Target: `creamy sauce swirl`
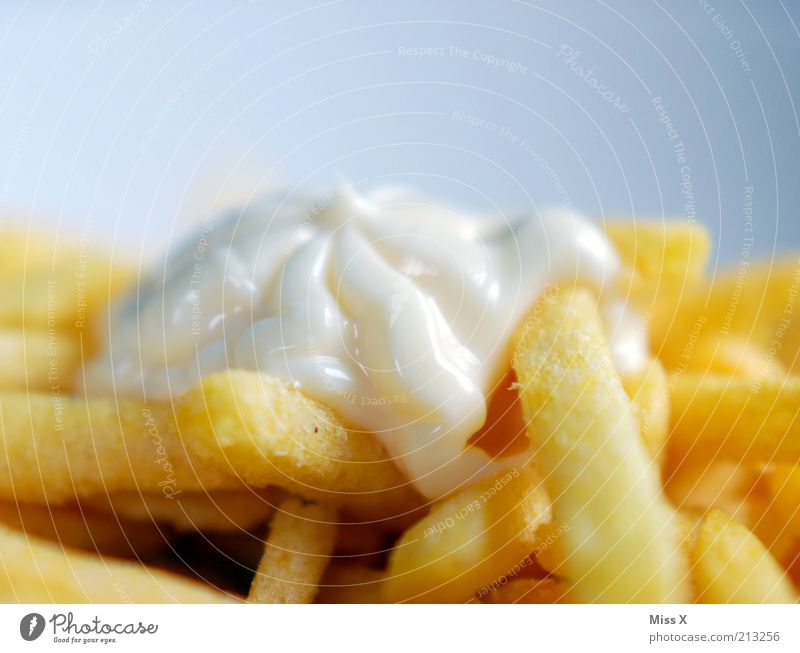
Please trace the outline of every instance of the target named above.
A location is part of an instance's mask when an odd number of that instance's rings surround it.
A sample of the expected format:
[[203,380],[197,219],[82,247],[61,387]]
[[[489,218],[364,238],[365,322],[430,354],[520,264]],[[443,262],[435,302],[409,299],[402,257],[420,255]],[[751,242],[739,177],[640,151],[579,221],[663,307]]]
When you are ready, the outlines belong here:
[[486,421],[488,396],[508,371],[512,332],[540,294],[553,289],[558,282],[578,279],[598,290],[610,335],[612,355],[620,368],[635,369],[646,357],[646,336],[624,301],[601,292],[617,277],[621,264],[599,227],[575,212],[556,208],[520,216],[480,215],[445,207],[402,191],[382,191],[361,197],[350,189],[319,199],[274,197],[214,225],[206,225],[132,294],[112,317],[106,350],[87,372],[87,390],[169,399],[191,388],[204,375],[229,368],[245,368],[280,377],[337,411],[352,427],[376,433],[409,479],[428,497],[438,497],[516,461],[495,458],[466,442]]

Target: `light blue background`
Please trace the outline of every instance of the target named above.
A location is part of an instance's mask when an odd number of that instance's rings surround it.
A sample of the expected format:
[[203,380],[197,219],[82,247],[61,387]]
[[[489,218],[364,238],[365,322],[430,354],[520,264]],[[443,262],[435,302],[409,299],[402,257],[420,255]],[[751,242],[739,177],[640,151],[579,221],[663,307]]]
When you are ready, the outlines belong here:
[[[276,186],[324,188],[343,180],[400,181],[465,205],[527,211],[546,203],[565,203],[595,214],[686,214],[681,168],[651,100],[659,95],[683,145],[697,214],[711,227],[727,261],[736,261],[751,234],[757,254],[800,246],[800,122],[800,7],[797,2],[722,1],[638,2],[387,2],[74,2],[3,2],[0,19],[0,210],[3,219],[53,224],[65,232],[82,229],[130,254],[149,257],[211,209],[240,202]],[[572,63],[626,103],[626,114],[607,101],[557,53],[563,44],[581,53]],[[744,209],[746,187],[753,187],[752,235]],[[496,126],[471,126],[454,118],[454,113],[478,117]],[[409,56],[407,48],[442,48],[427,56]],[[489,56],[508,60],[508,66],[492,67]]]

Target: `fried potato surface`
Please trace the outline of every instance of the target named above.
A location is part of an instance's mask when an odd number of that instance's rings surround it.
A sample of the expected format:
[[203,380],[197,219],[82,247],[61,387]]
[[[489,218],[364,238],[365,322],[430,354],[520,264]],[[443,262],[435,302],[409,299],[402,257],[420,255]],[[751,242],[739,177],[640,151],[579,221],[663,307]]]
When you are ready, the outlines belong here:
[[622,376],[623,387],[631,400],[632,411],[639,427],[640,437],[651,458],[658,463],[663,459],[669,428],[669,389],[666,373],[660,361],[653,359],[641,370]]
[[759,474],[757,470],[748,466],[725,461],[707,462],[698,462],[691,458],[683,460],[680,465],[669,465],[664,476],[666,494],[670,500],[680,511],[703,514],[713,509],[722,510],[738,522],[750,527],[759,519],[764,503],[762,493],[758,491],[757,485]]
[[422,504],[422,499],[403,477],[375,435],[349,431],[330,409],[306,397],[287,383],[254,372],[230,371],[205,377],[199,386],[179,399],[177,413],[182,437],[190,451],[202,462],[227,474],[236,475],[255,487],[275,485],[310,499],[342,506],[359,515],[379,517],[390,517],[410,512]]
[[80,344],[73,335],[68,333],[31,330],[24,331],[20,328],[0,328],[0,360],[4,363],[0,372],[0,392],[11,391],[20,391],[35,392],[56,390],[65,393],[70,391],[80,367],[81,355]]
[[608,220],[603,224],[606,234],[614,246],[629,274],[621,291],[635,302],[649,306],[656,297],[676,297],[701,277],[711,251],[711,243],[708,231],[701,225],[684,221],[656,219],[626,219],[622,220]]
[[683,457],[688,456],[707,461],[714,458],[755,463],[784,462],[800,464],[800,377],[771,377],[755,379],[706,374],[684,374],[674,383],[671,398],[671,429],[669,444],[672,455]]
[[428,515],[404,533],[391,554],[383,591],[386,602],[463,602],[524,562],[536,548],[538,527],[551,519],[550,500],[537,473],[529,469],[513,469],[474,485],[436,503]]
[[544,472],[545,485],[553,501],[553,521],[570,526],[548,550],[548,559],[558,563],[554,571],[569,584],[571,599],[588,602],[680,602],[688,599],[687,566],[677,540],[673,511],[662,494],[658,472],[644,448],[630,402],[613,365],[591,293],[584,290],[562,289],[557,296],[539,303],[522,331],[513,362],[520,382],[520,391],[535,459]]
[[296,498],[289,498],[281,503],[271,525],[263,556],[260,562],[251,587],[248,601],[252,603],[311,603],[318,591],[318,586],[333,551],[336,534],[336,512],[330,508],[305,502]]
[[798,597],[784,571],[758,539],[748,529],[732,520],[724,512],[713,510],[703,518],[692,552],[692,573],[696,588],[698,602],[707,603],[795,603]]
[[787,372],[783,365],[765,348],[758,345],[742,336],[730,333],[710,335],[699,339],[690,355],[685,360],[685,369],[695,373],[706,372],[752,379],[765,376],[784,376]]
[[752,528],[754,532],[792,577],[796,584],[800,585],[800,466],[788,464],[775,464],[765,467],[759,479],[759,487],[765,494],[761,510]]
[[172,495],[182,491],[242,486],[237,480],[198,464],[190,458],[177,434],[171,407],[167,405],[149,405],[135,400],[86,400],[81,398],[42,394],[1,394],[0,399],[0,496],[20,501],[62,503],[76,498],[121,491],[142,491]]
[[136,562],[111,559],[78,551],[65,549],[58,545],[34,538],[0,524],[0,602],[5,603],[219,603],[233,602],[235,598],[188,579],[162,571],[145,567]]
[[197,531],[227,533],[233,533],[249,530],[268,521],[281,497],[281,492],[276,490],[257,490],[244,488],[237,490],[216,490],[180,492],[176,495],[166,496],[162,493],[148,493],[122,492],[90,498],[83,501],[99,510],[136,522],[154,522],[168,525],[180,533]]
[[62,546],[111,556],[128,557],[151,556],[168,548],[170,544],[170,533],[158,528],[156,524],[127,521],[115,515],[76,504],[56,506],[0,500],[0,523],[32,536],[58,543]]
[[798,366],[800,349],[800,322],[792,316],[798,312],[797,299],[800,288],[800,263],[797,259],[785,258],[753,264],[748,263],[716,275],[704,282],[687,287],[680,293],[656,304],[650,326],[653,349],[668,368],[679,368],[692,358],[698,342],[705,339],[712,342],[731,335],[740,337],[749,345],[767,352],[768,356],[763,365],[768,369],[774,359],[790,370]]

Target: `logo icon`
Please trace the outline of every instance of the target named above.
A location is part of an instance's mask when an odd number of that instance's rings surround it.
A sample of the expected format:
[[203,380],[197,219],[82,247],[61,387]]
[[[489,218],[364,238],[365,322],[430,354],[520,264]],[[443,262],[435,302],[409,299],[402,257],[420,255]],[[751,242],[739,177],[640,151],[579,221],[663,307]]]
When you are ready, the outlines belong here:
[[20,633],[23,639],[27,641],[31,641],[35,640],[43,633],[45,625],[44,617],[40,614],[36,613],[30,613],[22,618],[20,625]]

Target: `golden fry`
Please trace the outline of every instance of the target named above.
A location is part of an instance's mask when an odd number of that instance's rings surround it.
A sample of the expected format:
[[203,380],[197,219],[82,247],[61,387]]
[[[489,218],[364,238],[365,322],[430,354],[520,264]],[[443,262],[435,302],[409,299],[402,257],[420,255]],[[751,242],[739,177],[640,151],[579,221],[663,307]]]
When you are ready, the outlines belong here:
[[733,521],[721,511],[713,510],[706,515],[702,522],[694,545],[691,559],[693,564],[692,572],[696,588],[698,602],[707,603],[794,603],[798,598],[785,573],[759,540],[743,526]]
[[563,290],[556,298],[540,302],[521,336],[513,362],[519,379],[524,410],[535,458],[545,473],[545,484],[553,502],[553,521],[569,527],[552,546],[547,559],[558,561],[556,571],[570,586],[570,597],[580,601],[635,602],[680,602],[687,599],[686,564],[677,542],[674,514],[662,494],[657,471],[640,440],[639,431],[629,402],[609,355],[593,297],[586,291]]
[[639,427],[640,437],[651,458],[655,461],[660,461],[663,457],[669,429],[669,393],[667,377],[662,364],[657,360],[651,360],[642,370],[622,377],[623,385],[631,400],[632,411]]
[[673,385],[671,400],[671,430],[669,445],[673,456],[680,458],[687,456],[706,461],[713,458],[760,463],[779,462],[800,463],[800,377],[793,376],[785,378],[771,377],[753,380],[719,375],[683,374]]
[[81,497],[131,490],[169,495],[204,488],[240,487],[239,482],[215,471],[207,470],[190,459],[176,433],[171,408],[167,405],[149,405],[133,400],[87,400],[57,395],[2,394],[0,398],[0,497],[35,502],[63,503]]
[[786,371],[782,364],[769,355],[768,351],[742,336],[728,333],[715,336],[708,336],[699,339],[691,355],[685,361],[685,369],[694,372],[708,372],[752,379],[765,376],[784,376]]
[[70,390],[80,367],[81,356],[80,345],[71,333],[53,332],[5,328],[0,330],[0,358],[3,362],[3,367],[0,373],[0,391],[23,391],[34,392],[55,390],[66,393]]
[[110,559],[78,551],[69,551],[58,545],[34,538],[0,524],[0,603],[230,603],[233,598],[194,581],[166,572],[146,567],[136,562]]
[[137,522],[156,522],[169,525],[178,532],[237,532],[250,529],[267,522],[280,498],[280,492],[276,490],[260,490],[243,489],[239,490],[219,490],[184,492],[171,496],[162,494],[123,492],[90,498],[82,502],[109,513]]
[[628,219],[607,221],[604,225],[605,231],[630,274],[621,290],[636,302],[649,304],[654,297],[678,295],[701,277],[711,251],[710,237],[707,230],[700,224],[676,221]]
[[56,542],[62,546],[107,555],[126,557],[147,556],[164,551],[169,545],[169,533],[161,530],[155,524],[124,521],[117,516],[77,505],[54,506],[1,500],[0,505],[0,522],[16,530],[24,531],[28,535]]
[[774,359],[790,370],[797,365],[800,340],[800,324],[795,316],[800,310],[797,301],[800,290],[800,263],[794,259],[783,259],[752,265],[743,265],[714,277],[707,282],[688,287],[668,300],[659,302],[654,309],[650,332],[654,351],[669,368],[683,369],[693,357],[699,341],[703,339],[713,343],[729,334],[740,337],[748,344],[768,353],[763,365],[767,371]]
[[386,602],[464,602],[518,566],[523,566],[536,547],[538,526],[550,520],[550,502],[538,474],[531,471],[514,469],[473,485],[435,504],[428,515],[404,533],[391,554],[384,589]]
[[712,509],[719,509],[730,515],[738,522],[750,527],[758,520],[764,501],[757,490],[758,472],[750,467],[724,461],[708,462],[696,462],[691,458],[679,465],[669,468],[664,477],[666,494],[674,505],[680,510],[703,514]]
[[763,501],[763,507],[754,524],[753,531],[798,583],[800,580],[800,466],[787,464],[775,464],[767,467],[759,480],[759,485],[766,495]]
[[255,487],[275,485],[311,499],[342,506],[359,515],[385,517],[407,513],[421,504],[421,498],[402,476],[374,435],[348,431],[330,409],[307,398],[285,382],[253,372],[233,371],[205,377],[199,386],[182,397],[176,408],[183,440],[198,459],[222,472],[236,475]]
[[319,582],[332,555],[336,533],[336,514],[334,510],[320,505],[306,503],[300,499],[290,498],[281,503],[271,525],[263,556],[260,562],[253,581],[248,599],[252,603],[311,603],[317,593]]

